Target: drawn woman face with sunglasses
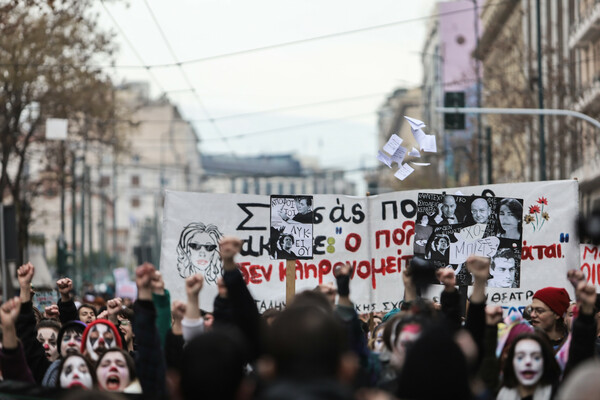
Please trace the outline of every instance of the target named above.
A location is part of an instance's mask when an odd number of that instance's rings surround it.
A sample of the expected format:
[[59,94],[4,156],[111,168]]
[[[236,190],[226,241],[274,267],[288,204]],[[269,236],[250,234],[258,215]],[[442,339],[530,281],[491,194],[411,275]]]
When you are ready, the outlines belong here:
[[186,278],[197,273],[202,273],[207,283],[211,284],[215,284],[218,277],[222,275],[222,265],[218,248],[218,244],[222,235],[216,226],[211,224],[207,225],[200,223],[191,223],[183,229],[181,234],[177,249],[178,259],[177,267],[179,274],[182,278]]

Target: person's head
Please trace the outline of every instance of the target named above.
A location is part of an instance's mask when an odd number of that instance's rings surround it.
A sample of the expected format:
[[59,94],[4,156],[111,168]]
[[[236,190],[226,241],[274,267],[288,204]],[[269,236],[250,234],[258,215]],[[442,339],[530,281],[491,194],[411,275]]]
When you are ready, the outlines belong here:
[[87,324],[91,323],[92,322],[96,319],[97,313],[95,307],[89,304],[88,304],[83,303],[78,309],[78,316],[79,320]]
[[177,270],[182,279],[201,272],[208,284],[216,284],[216,280],[221,274],[221,269],[222,265],[219,252],[219,241],[223,236],[216,226],[211,224],[208,225],[198,222],[189,224],[182,230],[177,247]]
[[275,308],[270,308],[261,314],[262,321],[263,320],[269,327],[273,323],[276,318],[280,315],[281,311]]
[[322,307],[318,307],[306,303],[302,304],[292,303],[291,307],[284,310],[273,323],[268,332],[268,355],[272,358],[277,378],[306,380],[317,379],[337,379],[341,369],[348,365],[343,361],[348,354],[347,336],[341,324],[333,313]]
[[597,398],[599,392],[600,394],[600,362],[596,356],[578,365],[566,378],[561,384],[557,393],[556,400],[589,399]]
[[281,248],[286,251],[290,251],[292,247],[294,244],[294,238],[292,235],[288,234],[282,234],[279,238],[279,243]]
[[514,199],[509,198],[505,198],[500,201],[498,212],[498,216],[500,223],[500,227],[505,233],[517,230],[519,233],[522,232],[522,224],[521,220],[522,214],[522,204],[518,201]]
[[132,309],[127,308],[123,308],[117,313],[118,327],[119,331],[122,333],[125,340],[128,344],[132,341],[134,336],[133,332],[133,328],[134,314]]
[[88,325],[84,331],[82,336],[81,353],[90,357],[93,361],[97,361],[103,353],[112,348],[122,348],[121,338],[116,328],[112,322],[104,319],[97,319]]
[[390,364],[399,372],[404,365],[407,352],[411,346],[419,337],[423,330],[424,320],[418,316],[402,314],[397,314],[386,322],[383,334],[383,340],[387,350],[391,352]]
[[434,246],[437,251],[443,252],[449,248],[450,242],[448,235],[442,234],[436,234],[435,238],[434,239]]
[[81,354],[81,348],[82,336],[87,324],[80,321],[69,321],[62,326],[58,335],[58,351],[63,358],[64,358],[72,354]]
[[200,398],[208,400],[235,399],[238,392],[244,376],[244,369],[248,355],[247,347],[243,338],[237,329],[220,327],[195,337],[187,343],[182,357],[181,380],[180,385],[183,399],[188,400]]
[[37,339],[43,346],[46,358],[51,362],[57,360],[59,356],[58,345],[58,336],[60,329],[60,323],[53,319],[41,319],[38,323],[36,328],[37,334]]
[[441,209],[443,216],[444,217],[449,218],[454,217],[456,208],[456,202],[453,196],[449,195],[446,195],[443,200]]
[[490,268],[490,274],[492,277],[488,282],[487,286],[491,287],[510,288],[515,286],[516,282],[516,275],[518,264],[517,258],[513,250],[507,248],[503,248],[498,251],[494,257],[492,257]]
[[[398,385],[397,397],[403,399],[425,400],[434,399],[467,399],[472,398],[468,380],[469,376],[466,358],[461,349],[454,339],[452,331],[444,324],[438,324],[424,328],[417,339],[407,348],[404,364],[397,381]],[[436,378],[430,382],[424,381],[428,377]]]
[[385,323],[383,323],[378,325],[373,329],[370,341],[369,342],[369,348],[375,353],[379,354],[384,350],[385,344],[383,336],[385,327]]
[[548,333],[554,330],[558,330],[564,323],[563,317],[569,306],[570,300],[568,293],[564,288],[547,287],[537,291],[534,295],[530,308],[531,323],[534,327],[539,328]]
[[535,333],[525,333],[518,336],[513,343],[509,350],[506,362],[503,369],[503,386],[510,388],[514,388],[519,386],[528,387],[534,387],[539,384],[544,385],[552,384],[558,381],[560,374],[560,368],[557,363],[551,346],[546,339],[539,334]]
[[214,317],[213,313],[202,310],[200,310],[201,312],[201,316],[203,320],[204,325],[204,329],[207,330],[212,328],[214,321]]
[[476,223],[487,223],[489,215],[491,214],[491,210],[488,203],[485,199],[481,198],[476,198],[471,204],[471,213],[473,218]]
[[572,325],[575,315],[576,317],[577,309],[576,302],[572,302],[569,306],[566,312],[564,317],[564,321],[565,325],[570,332],[572,329]]
[[126,351],[119,348],[111,348],[104,352],[97,362],[95,373],[99,388],[102,390],[117,392],[123,392],[127,386],[135,380],[136,376],[134,360]]
[[296,199],[296,207],[298,211],[299,214],[305,214],[311,211],[312,205],[312,199],[309,197],[300,197]]
[[57,386],[63,388],[78,388],[91,389],[95,386],[96,380],[92,365],[89,360],[80,354],[70,354],[63,358],[59,367],[58,374]]

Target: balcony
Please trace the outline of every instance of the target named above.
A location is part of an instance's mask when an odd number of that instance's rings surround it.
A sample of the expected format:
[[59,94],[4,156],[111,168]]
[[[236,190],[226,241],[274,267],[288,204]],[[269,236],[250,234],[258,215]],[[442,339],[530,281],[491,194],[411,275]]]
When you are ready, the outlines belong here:
[[583,47],[600,37],[600,0],[595,0],[593,5],[586,14],[581,16],[570,28],[569,43],[569,48]]
[[583,112],[589,114],[595,114],[600,111],[600,75],[597,75],[589,84],[578,91],[577,99],[574,105],[574,109],[579,112]]

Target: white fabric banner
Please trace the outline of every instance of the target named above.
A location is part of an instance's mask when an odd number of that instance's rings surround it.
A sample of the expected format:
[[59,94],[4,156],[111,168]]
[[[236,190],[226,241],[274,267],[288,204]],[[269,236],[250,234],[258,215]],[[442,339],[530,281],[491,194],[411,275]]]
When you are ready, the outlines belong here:
[[[388,311],[398,306],[403,294],[402,271],[413,257],[415,244],[415,221],[425,208],[418,209],[419,193],[456,194],[456,211],[462,212],[466,221],[470,214],[477,215],[475,198],[485,196],[490,206],[488,229],[484,223],[474,223],[463,230],[452,229],[449,233],[455,253],[452,260],[459,262],[463,259],[457,256],[456,244],[475,231],[480,232],[475,240],[493,244],[495,252],[508,231],[502,230],[500,200],[506,198],[517,199],[523,209],[519,227],[520,238],[514,246],[521,260],[512,287],[488,287],[488,304],[502,305],[509,314],[530,303],[535,290],[548,286],[565,287],[574,296],[566,277],[567,270],[578,265],[580,258],[575,223],[578,212],[578,182],[569,180],[466,187],[461,188],[397,192],[367,197],[332,195],[313,195],[314,231],[313,259],[296,261],[296,292],[314,288],[320,283],[335,281],[332,271],[339,263],[351,262],[354,266],[350,296],[359,312]],[[271,260],[269,255],[270,211],[269,196],[233,194],[207,194],[166,191],[160,268],[172,299],[185,300],[184,278],[199,271],[206,277],[200,300],[201,308],[210,312],[217,289],[216,282],[221,272],[217,243],[220,237],[232,235],[244,240],[242,251],[236,259],[261,312],[272,307],[285,307],[285,260]],[[442,289],[442,285],[433,285],[427,293],[429,297],[438,296]],[[486,255],[494,256],[487,246]],[[573,240],[563,241],[566,234]]]

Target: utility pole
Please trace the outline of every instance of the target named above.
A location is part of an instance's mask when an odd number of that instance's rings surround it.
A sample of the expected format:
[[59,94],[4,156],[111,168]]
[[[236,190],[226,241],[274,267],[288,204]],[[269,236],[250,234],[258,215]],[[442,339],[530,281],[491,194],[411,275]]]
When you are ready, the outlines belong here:
[[[536,12],[537,22],[537,45],[538,83],[538,95],[539,109],[544,110],[544,98],[542,68],[541,21],[541,5],[540,0],[537,0]],[[546,180],[546,166],[545,143],[544,114],[539,114],[539,149],[540,153],[539,158],[540,178],[541,182]]]
[[77,248],[76,242],[77,224],[77,215],[76,192],[77,188],[76,169],[76,165],[77,153],[75,147],[72,152],[71,177],[71,198],[72,208],[71,212],[72,238],[72,254],[73,266],[75,274],[75,278],[77,290],[81,291],[82,287],[81,286],[82,281],[81,276],[81,271],[78,265]]
[[[478,154],[479,184],[483,185],[483,175],[482,152],[482,121],[481,114],[477,114],[477,126],[478,148]],[[482,102],[481,89],[482,85],[480,73],[480,59],[475,58],[476,86],[477,84],[476,93],[476,100],[478,109],[482,107]],[[479,20],[477,0],[473,0],[474,8],[474,23],[475,27],[476,49],[479,48]]]

